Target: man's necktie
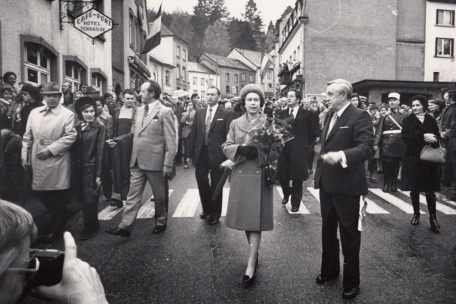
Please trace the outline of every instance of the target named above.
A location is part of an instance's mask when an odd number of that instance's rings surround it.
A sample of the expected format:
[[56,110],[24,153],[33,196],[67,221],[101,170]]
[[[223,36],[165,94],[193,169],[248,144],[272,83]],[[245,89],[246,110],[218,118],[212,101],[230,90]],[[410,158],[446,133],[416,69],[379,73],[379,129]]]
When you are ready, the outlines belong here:
[[142,124],[144,124],[144,122],[146,119],[148,115],[149,109],[149,104],[145,104],[144,111],[143,121]]
[[293,110],[293,108],[290,109],[289,117],[290,119],[294,119]]
[[207,112],[208,110],[207,118],[206,116],[205,129],[205,145],[209,144],[208,143],[208,138],[209,130],[211,125],[212,117],[212,107],[208,107]]
[[338,117],[337,113],[334,113],[331,119],[326,137],[328,136],[335,124],[338,118]]

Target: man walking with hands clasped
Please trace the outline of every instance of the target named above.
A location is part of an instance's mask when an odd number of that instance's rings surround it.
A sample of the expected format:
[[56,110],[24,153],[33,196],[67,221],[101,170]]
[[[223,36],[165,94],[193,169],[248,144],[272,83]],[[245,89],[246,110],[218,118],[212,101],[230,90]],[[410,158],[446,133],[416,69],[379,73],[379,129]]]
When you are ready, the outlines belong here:
[[328,83],[327,95],[332,105],[332,110],[328,115],[321,138],[321,150],[315,173],[315,188],[320,190],[320,197],[322,221],[322,255],[321,272],[316,279],[317,284],[323,284],[338,277],[340,272],[339,249],[339,242],[337,236],[337,227],[339,226],[344,259],[343,268],[343,289],[342,298],[349,299],[356,297],[359,292],[360,277],[359,266],[359,257],[361,238],[359,215],[360,211],[360,196],[367,194],[368,190],[364,163],[373,152],[373,142],[374,138],[372,122],[368,112],[354,107],[350,102],[352,91],[352,86],[347,80],[338,79]]
[[189,153],[195,167],[195,175],[197,183],[203,211],[200,215],[202,219],[207,218],[210,225],[217,224],[221,215],[222,207],[222,191],[213,202],[211,199],[215,189],[223,174],[223,169],[218,166],[226,159],[222,149],[222,145],[226,140],[232,118],[231,112],[218,105],[218,101],[220,96],[220,92],[216,87],[212,87],[207,90],[207,108],[197,110],[195,114],[194,120],[190,134],[188,138]]
[[150,183],[155,199],[155,226],[152,232],[155,234],[163,232],[166,228],[167,224],[168,202],[166,198],[166,180],[172,171],[174,163],[174,159],[177,149],[177,142],[174,115],[172,109],[165,106],[159,101],[161,90],[160,86],[155,81],[147,81],[142,84],[140,93],[143,103],[143,105],[137,109],[135,119],[132,124],[132,133],[125,136],[133,136],[133,145],[130,164],[130,187],[123,215],[122,221],[118,227],[112,228],[105,231],[110,234],[129,237],[136,217],[139,210],[142,197],[145,185],[147,179]]

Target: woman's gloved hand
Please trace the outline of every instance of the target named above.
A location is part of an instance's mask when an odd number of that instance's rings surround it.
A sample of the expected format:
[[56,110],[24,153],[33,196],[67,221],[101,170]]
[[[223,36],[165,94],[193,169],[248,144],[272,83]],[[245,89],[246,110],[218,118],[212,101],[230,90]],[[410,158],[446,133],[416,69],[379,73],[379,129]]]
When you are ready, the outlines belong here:
[[258,151],[256,147],[252,146],[239,146],[237,150],[237,153],[241,155],[246,157],[248,159],[253,159],[257,158],[258,154]]

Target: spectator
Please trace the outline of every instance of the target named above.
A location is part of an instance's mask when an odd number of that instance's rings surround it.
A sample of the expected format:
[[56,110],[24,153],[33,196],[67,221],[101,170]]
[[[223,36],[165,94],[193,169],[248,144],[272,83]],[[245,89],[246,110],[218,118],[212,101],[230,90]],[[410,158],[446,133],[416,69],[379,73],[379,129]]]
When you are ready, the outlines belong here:
[[437,221],[436,214],[436,200],[435,191],[440,191],[439,164],[420,160],[420,155],[421,151],[425,145],[430,145],[438,148],[440,136],[438,126],[436,120],[430,115],[425,112],[428,110],[428,99],[424,96],[419,95],[412,97],[411,102],[413,113],[403,120],[403,127],[401,135],[405,144],[405,149],[401,174],[401,189],[404,191],[411,191],[410,196],[414,210],[414,214],[410,224],[417,225],[420,219],[419,196],[419,192],[425,192],[430,218],[431,229],[435,232],[439,232],[440,227]]
[[86,83],[81,83],[80,88],[81,92],[85,95],[87,94],[88,90],[88,84]]
[[8,88],[4,88],[0,89],[0,129],[7,128],[11,128],[12,124],[9,115],[12,104],[11,100],[12,96],[12,91]]
[[443,185],[447,187],[452,187],[455,178],[456,172],[456,90],[452,90],[444,93],[444,100],[448,100],[447,105],[442,112],[441,119],[441,131],[442,143],[447,150],[447,155],[443,170]]
[[187,103],[186,111],[183,114],[181,119],[182,131],[181,138],[182,136],[184,153],[183,152],[184,158],[184,169],[187,169],[189,165],[188,164],[187,158],[189,158],[189,152],[188,150],[189,148],[187,140],[189,135],[190,135],[191,130],[194,120],[195,112],[197,109],[195,105],[194,105],[191,101]]
[[10,71],[7,71],[3,76],[3,83],[2,88],[7,88],[11,90],[13,94],[13,98],[15,98],[17,94],[17,90],[15,86],[16,80],[17,80],[17,76],[14,72]]
[[436,119],[437,122],[439,126],[440,131],[442,131],[441,128],[441,118],[442,112],[445,106],[444,101],[440,99],[431,99],[428,101],[429,107],[429,114]]
[[[84,221],[84,226],[79,239],[86,240],[94,237],[99,229],[99,225],[97,216],[98,212],[99,188],[100,190],[104,148],[106,133],[106,127],[101,123],[97,119],[98,114],[96,102],[89,97],[83,97],[78,102],[76,108],[76,112],[79,117],[79,122],[76,127],[77,137],[72,149],[72,186],[79,200],[83,205],[82,209]],[[112,194],[112,188],[110,189]]]
[[61,103],[65,106],[69,108],[73,108],[74,109],[73,99],[72,86],[71,82],[67,81],[64,81],[62,85],[62,94]]
[[[0,200],[0,229],[1,233],[0,238],[0,292],[1,296],[0,303],[17,304],[22,295],[28,292],[27,284],[32,275],[36,272],[37,258],[30,255],[30,245],[35,239],[37,230],[30,213],[20,207],[9,202]],[[39,286],[31,291],[32,295],[63,303],[72,303],[76,304],[91,303],[103,304],[107,303],[103,286],[95,269],[77,258],[76,244],[70,233],[66,232],[64,236],[65,252],[62,274],[62,278],[59,284],[52,286]]]
[[73,95],[73,102],[76,103],[80,98],[84,96],[84,93],[80,90],[78,90],[74,92]]
[[40,93],[40,88],[27,83],[22,86],[21,92],[22,98],[25,104],[22,108],[20,112],[20,117],[16,120],[16,124],[19,124],[19,135],[23,135],[25,131],[29,115],[32,110],[43,105],[42,101],[43,97]]
[[[3,176],[5,179],[3,183],[4,187],[0,187],[0,189],[4,189],[3,193],[0,193],[0,198],[10,201],[24,203],[23,178],[23,174],[21,164],[21,137],[9,129],[5,128],[0,130],[1,140],[0,146],[3,150],[0,154],[3,154],[3,168],[4,172]],[[1,163],[0,167],[2,167]]]
[[59,104],[61,93],[57,84],[53,82],[44,85],[41,92],[46,102],[46,106],[36,108],[31,111],[23,138],[22,155],[22,163],[24,168],[32,168],[32,188],[51,215],[51,220],[47,234],[42,240],[47,243],[55,241],[63,232],[66,220],[66,206],[69,200],[68,191],[70,187],[71,164],[69,150],[76,139],[77,135],[74,125],[74,113]]

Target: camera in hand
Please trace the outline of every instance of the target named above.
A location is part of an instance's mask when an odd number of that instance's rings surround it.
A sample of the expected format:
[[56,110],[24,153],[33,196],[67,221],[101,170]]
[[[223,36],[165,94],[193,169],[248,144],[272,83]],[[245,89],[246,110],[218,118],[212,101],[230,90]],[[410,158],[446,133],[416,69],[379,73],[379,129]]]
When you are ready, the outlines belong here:
[[63,268],[64,256],[64,252],[50,249],[46,250],[35,249],[31,249],[30,253],[32,257],[36,257],[39,262],[39,267],[37,272],[29,282],[28,287],[45,286],[50,286],[58,284],[61,281]]

